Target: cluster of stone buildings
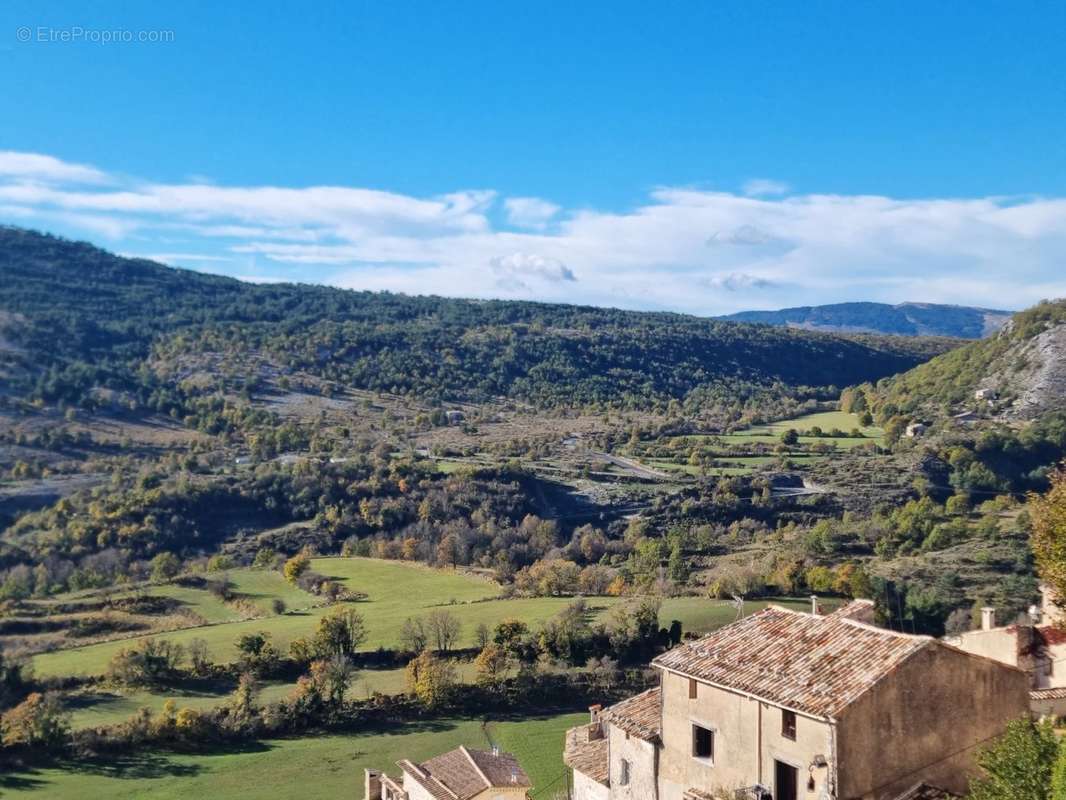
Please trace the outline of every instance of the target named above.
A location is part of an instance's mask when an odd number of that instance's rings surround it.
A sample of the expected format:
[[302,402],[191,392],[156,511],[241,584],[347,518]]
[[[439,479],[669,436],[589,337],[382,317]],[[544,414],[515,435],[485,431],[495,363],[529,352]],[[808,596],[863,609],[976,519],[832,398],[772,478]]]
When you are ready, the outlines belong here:
[[[964,794],[974,773],[976,753],[1002,733],[1009,721],[1028,715],[1066,714],[1066,630],[1061,612],[1046,593],[1042,605],[1031,608],[1027,620],[997,627],[994,609],[983,609],[982,628],[944,640],[895,632],[873,624],[873,603],[859,599],[830,614],[821,615],[816,599],[809,613],[773,606],[658,656],[651,664],[659,673],[658,686],[607,708],[592,706],[590,722],[566,732],[564,759],[571,772],[571,800],[940,800]],[[499,800],[529,797],[530,781],[515,759],[506,753],[459,749],[420,764],[401,760],[398,779],[367,771],[366,800]]]
[[1003,731],[1008,722],[1029,713],[1033,676],[1024,666],[930,637],[898,633],[872,625],[872,603],[858,600],[831,614],[804,613],[773,606],[704,637],[672,649],[652,662],[660,676],[659,686],[606,709],[593,708],[590,723],[568,731],[564,759],[573,772],[572,800],[704,800],[727,797],[743,800],[934,800],[964,793],[975,768],[974,755]]

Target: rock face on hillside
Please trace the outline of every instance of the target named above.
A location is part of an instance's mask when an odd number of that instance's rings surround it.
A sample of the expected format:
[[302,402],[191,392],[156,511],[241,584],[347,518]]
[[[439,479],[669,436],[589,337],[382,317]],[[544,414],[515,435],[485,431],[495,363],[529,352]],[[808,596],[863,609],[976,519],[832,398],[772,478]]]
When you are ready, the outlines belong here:
[[1050,411],[1063,408],[1066,404],[1066,324],[1061,324],[1034,337],[1021,350],[1020,355],[1026,364],[1020,375],[1022,387],[1017,399],[1005,415],[1021,419],[1032,419]]
[[899,415],[909,419],[930,421],[966,415],[965,423],[983,419],[1032,420],[1051,412],[1066,410],[1066,299],[1041,303],[1016,315],[996,334],[937,357],[911,370],[881,381],[864,390],[866,404],[885,417]]

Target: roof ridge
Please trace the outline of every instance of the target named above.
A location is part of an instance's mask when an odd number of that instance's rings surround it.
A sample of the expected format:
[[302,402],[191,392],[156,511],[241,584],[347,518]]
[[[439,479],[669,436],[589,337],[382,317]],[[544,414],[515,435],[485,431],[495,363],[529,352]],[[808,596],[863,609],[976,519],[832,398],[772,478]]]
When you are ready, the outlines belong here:
[[476,762],[471,753],[464,745],[460,745],[458,749],[464,754],[479,775],[485,782],[487,788],[492,788],[494,785],[481,768]]
[[423,783],[427,783],[431,782],[437,785],[452,798],[458,800],[459,795],[434,775],[424,770],[422,766],[414,763],[408,759],[403,759],[396,764],[406,771],[409,766],[413,777],[418,781]]
[[882,627],[874,624],[865,622],[848,617],[836,617],[833,621],[851,625],[860,628],[883,634],[900,638],[918,640],[929,642],[937,641],[935,637],[923,634],[908,634],[905,632]]

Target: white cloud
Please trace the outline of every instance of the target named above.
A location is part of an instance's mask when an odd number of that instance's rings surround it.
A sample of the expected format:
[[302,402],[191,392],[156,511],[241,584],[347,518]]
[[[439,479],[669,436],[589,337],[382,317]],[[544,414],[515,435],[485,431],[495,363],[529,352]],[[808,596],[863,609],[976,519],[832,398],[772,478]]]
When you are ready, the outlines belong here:
[[106,174],[92,167],[62,161],[54,157],[46,155],[14,151],[0,151],[0,176],[43,181],[63,181],[75,183],[100,183],[106,180]]
[[743,194],[750,197],[769,196],[778,196],[787,194],[790,190],[790,186],[784,182],[771,179],[759,178],[756,178],[746,181],[742,188]]
[[[427,198],[353,187],[315,186],[304,188],[140,183],[46,156],[7,153],[0,163],[0,219],[71,233],[84,231],[121,250],[224,259],[212,270],[250,275],[281,270],[287,279],[363,288],[474,297],[520,296],[547,300],[706,313],[862,299],[890,301],[919,300],[1014,308],[1066,292],[1066,198],[899,199],[881,196],[771,195],[763,185],[757,196],[669,187],[653,190],[644,202],[629,210],[564,209],[530,196],[501,199],[492,190],[465,190]],[[501,207],[508,225],[495,226]],[[240,266],[253,256],[256,269]]]
[[549,221],[560,212],[560,207],[543,199],[532,197],[516,197],[508,198],[504,201],[508,222],[515,227],[528,228],[539,230],[545,228]]
[[497,285],[507,290],[527,290],[531,288],[527,282],[529,280],[551,283],[576,282],[577,278],[572,270],[560,261],[556,259],[529,253],[516,252],[506,256],[495,257],[490,260],[490,267],[497,277]]

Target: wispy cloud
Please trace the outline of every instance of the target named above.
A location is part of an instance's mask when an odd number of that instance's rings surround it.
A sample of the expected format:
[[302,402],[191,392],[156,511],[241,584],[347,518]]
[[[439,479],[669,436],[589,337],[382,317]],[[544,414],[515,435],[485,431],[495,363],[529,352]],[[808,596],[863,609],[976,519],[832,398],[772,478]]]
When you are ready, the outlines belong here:
[[722,313],[743,308],[810,304],[855,299],[936,301],[1019,308],[1047,296],[1066,295],[1066,199],[1034,197],[896,199],[882,196],[796,195],[783,186],[751,183],[742,194],[669,187],[658,188],[637,206],[626,210],[566,209],[536,197],[500,197],[492,189],[466,189],[427,198],[346,186],[283,187],[210,185],[197,181],[167,184],[129,178],[49,156],[6,152],[0,156],[0,220],[102,239],[105,245],[124,252],[157,253],[162,259],[215,271],[363,288],[477,297],[518,297],[630,307]]
[[762,178],[755,178],[747,181],[742,188],[743,194],[750,197],[775,196],[785,195],[790,191],[790,187],[787,183],[777,180]]
[[548,222],[560,212],[561,208],[557,205],[536,197],[516,197],[505,199],[504,205],[509,223],[513,226],[538,230],[545,228]]
[[14,151],[0,151],[0,177],[48,181],[65,181],[73,183],[100,183],[106,180],[105,173],[92,167],[63,161],[51,156],[39,154]]
[[556,259],[529,253],[518,252],[505,256],[491,258],[490,264],[493,271],[497,276],[497,284],[502,288],[510,290],[531,290],[528,280],[551,283],[576,282],[577,278],[571,269]]

